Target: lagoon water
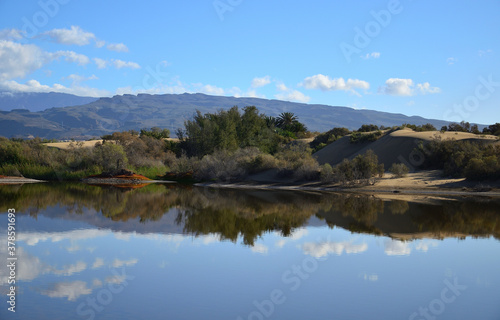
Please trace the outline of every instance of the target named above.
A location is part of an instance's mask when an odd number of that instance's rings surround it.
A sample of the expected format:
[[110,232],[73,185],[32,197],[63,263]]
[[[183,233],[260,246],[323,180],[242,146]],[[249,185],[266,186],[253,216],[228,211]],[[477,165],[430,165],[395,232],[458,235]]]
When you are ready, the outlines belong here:
[[[477,198],[425,198],[387,200],[376,196],[275,191],[240,191],[166,185],[152,185],[137,189],[91,186],[75,183],[52,183],[17,186],[0,185],[0,282],[3,300],[0,310],[0,319],[375,319],[500,319],[500,200]],[[8,312],[7,223],[7,211],[10,207],[16,209],[16,313]]]

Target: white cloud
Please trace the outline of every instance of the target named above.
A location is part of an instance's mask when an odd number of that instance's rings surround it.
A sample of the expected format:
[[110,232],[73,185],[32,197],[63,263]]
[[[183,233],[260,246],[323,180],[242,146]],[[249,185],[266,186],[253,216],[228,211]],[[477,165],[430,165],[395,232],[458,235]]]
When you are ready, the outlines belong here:
[[119,268],[123,266],[130,266],[135,265],[138,261],[137,259],[125,260],[123,260],[115,259],[112,264],[113,267],[115,268]]
[[448,65],[452,65],[456,63],[457,61],[458,63],[458,59],[453,57],[449,57],[448,59],[447,57],[447,61],[446,59]]
[[270,77],[271,76],[264,76],[266,77],[257,78],[257,77],[252,80],[252,87],[255,88],[261,87],[266,85],[270,83],[271,82]]
[[82,295],[86,295],[91,294],[92,290],[88,288],[86,283],[82,281],[76,281],[72,282],[68,282],[56,283],[53,288],[40,292],[44,295],[54,298],[66,298],[70,301],[74,301],[78,299]]
[[204,85],[200,83],[194,83],[193,86],[197,92],[209,94],[214,95],[223,95],[225,94],[225,90],[216,86],[208,84],[206,85]]
[[8,80],[16,78],[22,78],[40,68],[45,64],[50,61],[50,56],[38,47],[30,44],[25,45],[13,42],[12,41],[0,40],[0,62],[0,80]]
[[300,239],[308,234],[308,230],[305,228],[300,228],[296,230],[292,232],[292,233],[289,237],[283,238],[276,242],[276,246],[280,248],[281,248],[289,241],[295,241]]
[[433,94],[441,92],[441,89],[437,87],[431,87],[429,82],[426,82],[422,84],[417,84],[417,88],[420,92],[422,94]]
[[87,77],[76,74],[71,74],[68,76],[63,78],[63,79],[70,80],[72,81],[73,85],[75,85],[85,81],[92,80],[97,80],[98,78],[98,77],[94,75]]
[[92,269],[97,269],[103,266],[104,266],[104,259],[100,258],[96,258],[92,266]]
[[107,49],[112,51],[121,52],[128,52],[129,50],[127,46],[125,44],[121,43],[112,43],[107,45]]
[[389,239],[384,242],[385,249],[385,253],[388,255],[408,255],[411,253],[411,249],[409,245],[409,243],[401,241]]
[[342,78],[331,79],[331,77],[320,74],[318,74],[313,76],[305,78],[304,80],[300,85],[308,89],[319,89],[323,91],[346,91],[358,95],[360,94],[355,89],[360,89],[367,90],[370,88],[370,84],[365,81],[357,79],[348,79],[346,80]]
[[93,280],[92,284],[93,288],[97,288],[102,287],[103,284],[102,281],[96,278],[96,279]]
[[286,85],[282,83],[278,83],[276,86],[279,91],[288,91],[290,90]]
[[139,69],[141,68],[140,65],[134,62],[127,61],[123,61],[118,59],[113,59],[112,62],[114,66],[118,69],[124,68]]
[[72,265],[68,265],[63,267],[63,269],[59,270],[57,270],[57,269],[53,271],[54,274],[61,275],[70,276],[76,273],[78,273],[85,270],[87,265],[82,261],[78,261],[76,264]]
[[101,47],[105,46],[106,42],[102,40],[96,40],[95,45],[98,48],[103,48]]
[[268,252],[268,247],[262,244],[253,244],[255,245],[251,247],[251,251],[256,253],[267,254]]
[[360,57],[366,60],[369,59],[373,58],[374,59],[378,59],[380,56],[380,52],[371,52],[373,53],[368,53],[365,55]]
[[0,40],[19,40],[23,38],[23,34],[21,30],[17,29],[2,29],[4,30],[0,30]]
[[86,56],[82,54],[79,54],[73,51],[58,51],[56,52],[51,54],[52,59],[57,59],[60,57],[64,57],[64,59],[68,62],[76,63],[79,65],[85,65],[89,63],[90,59]]
[[301,92],[296,90],[291,90],[291,91],[283,93],[276,94],[275,97],[276,98],[280,100],[291,101],[306,103],[310,101],[310,97],[305,95]]
[[333,253],[339,255],[341,255],[344,251],[348,254],[353,253],[360,253],[365,251],[368,249],[368,245],[366,243],[360,244],[353,244],[349,242],[323,242],[321,243],[305,243],[302,247],[304,253],[312,256],[316,258],[321,258]]
[[480,50],[478,51],[478,55],[481,57],[483,57],[492,53],[493,53],[493,50],[492,49],[489,49],[485,50]]
[[363,275],[363,279],[367,281],[375,282],[378,281],[378,275],[376,274],[370,274],[364,273]]
[[95,58],[93,59],[96,64],[98,69],[103,69],[107,67],[108,63],[106,60],[99,58]]
[[417,244],[416,243],[415,249],[419,251],[426,252],[428,251],[430,247],[437,247],[438,245],[439,244],[435,241],[420,240]]
[[286,85],[282,83],[278,83],[276,86],[279,91],[281,91],[281,93],[276,94],[275,97],[276,99],[288,101],[295,101],[299,102],[306,103],[310,101],[310,97],[305,95],[301,92],[297,90],[289,89]]
[[106,90],[82,86],[76,85],[76,84],[69,87],[56,83],[50,86],[42,84],[36,80],[28,80],[23,84],[13,80],[9,81],[0,81],[0,88],[7,91],[30,92],[58,92],[78,95],[81,96],[97,97],[112,96],[113,94]]
[[389,78],[391,79],[386,80],[386,85],[380,88],[379,92],[384,94],[398,96],[412,96],[418,94],[432,94],[441,92],[441,89],[437,87],[431,87],[428,82],[421,84],[415,84],[413,80],[411,79]]
[[93,33],[87,32],[82,29],[78,26],[71,26],[70,29],[55,29],[42,33],[41,35],[56,43],[68,45],[76,45],[81,46],[89,44],[91,40],[97,39]]

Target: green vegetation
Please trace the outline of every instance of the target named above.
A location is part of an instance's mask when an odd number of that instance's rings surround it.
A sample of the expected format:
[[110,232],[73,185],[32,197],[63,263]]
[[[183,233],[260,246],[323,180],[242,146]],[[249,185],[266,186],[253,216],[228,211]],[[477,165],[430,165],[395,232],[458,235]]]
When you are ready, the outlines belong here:
[[382,131],[378,130],[377,131],[368,133],[353,132],[350,136],[350,143],[358,143],[373,142],[379,139],[383,135]]
[[321,167],[321,177],[322,181],[326,182],[341,183],[342,185],[357,184],[373,184],[376,177],[382,177],[384,173],[384,165],[378,163],[378,157],[372,150],[368,150],[365,154],[356,156],[353,160],[344,159],[340,164],[332,168],[328,163]]
[[419,125],[409,124],[406,123],[402,125],[401,128],[409,128],[415,131],[416,132],[433,131],[437,131],[437,130],[432,124],[428,123],[423,125]]
[[394,164],[391,166],[389,170],[395,177],[400,178],[407,176],[408,172],[409,174],[409,168],[404,164],[400,163],[398,164]]
[[479,134],[480,132],[477,125],[472,125],[468,122],[463,121],[459,123],[451,123],[448,127],[442,126],[441,131],[462,132],[468,132],[470,133]]
[[444,169],[445,175],[457,177],[465,177],[471,180],[475,180],[496,179],[500,178],[500,145],[492,143],[448,140],[442,141],[439,139],[435,139],[427,144],[422,144],[417,148],[425,155],[425,160],[422,166],[424,168]]
[[381,129],[376,125],[372,124],[365,125],[367,124],[363,124],[357,131],[358,132],[368,132],[377,131]]
[[222,110],[213,114],[208,113],[204,115],[198,111],[194,118],[185,122],[185,130],[179,130],[178,135],[180,141],[180,148],[186,152],[188,156],[195,156],[200,158],[217,150],[226,150],[230,152],[235,152],[238,148],[255,147],[266,153],[273,153],[277,151],[279,144],[288,141],[283,136],[277,135],[271,122],[269,127],[269,121],[264,114],[260,114],[255,106],[244,107],[242,115],[237,106],[226,111]]
[[346,128],[340,127],[336,127],[324,133],[318,134],[310,144],[310,146],[313,150],[313,152],[317,152],[318,151],[327,145],[337,140],[342,137],[347,135],[351,133],[351,131]]
[[495,123],[494,125],[490,125],[489,127],[483,129],[483,133],[486,134],[490,134],[498,136],[500,136],[500,123]]

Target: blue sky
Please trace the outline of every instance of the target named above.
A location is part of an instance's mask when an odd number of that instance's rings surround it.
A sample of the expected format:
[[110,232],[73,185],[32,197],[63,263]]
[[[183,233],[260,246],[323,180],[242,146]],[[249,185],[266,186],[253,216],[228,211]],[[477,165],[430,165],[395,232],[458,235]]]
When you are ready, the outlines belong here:
[[214,95],[249,96],[370,109],[456,121],[462,120],[488,124],[500,121],[500,18],[500,1],[427,1],[423,0],[357,1],[270,1],[252,0],[146,1],[45,0],[27,1],[0,0],[0,91],[55,91],[92,96],[112,96],[116,94],[201,92]]

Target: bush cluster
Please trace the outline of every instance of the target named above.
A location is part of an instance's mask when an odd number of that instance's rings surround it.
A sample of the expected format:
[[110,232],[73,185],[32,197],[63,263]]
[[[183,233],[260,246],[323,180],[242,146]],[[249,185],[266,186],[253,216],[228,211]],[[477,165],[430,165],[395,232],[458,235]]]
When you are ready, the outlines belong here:
[[494,179],[500,178],[500,145],[486,142],[478,142],[447,140],[443,141],[437,138],[426,144],[420,144],[418,148],[425,156],[425,160],[422,166],[424,168],[443,169],[446,176],[465,177],[471,180]]
[[324,133],[318,134],[310,144],[310,146],[313,150],[313,152],[316,152],[320,150],[327,145],[337,140],[342,137],[347,135],[351,133],[349,129],[341,127],[336,127]]
[[394,177],[400,178],[404,177],[409,173],[409,169],[406,165],[402,163],[397,163],[399,164],[394,164],[390,167],[389,171],[394,175]]
[[358,143],[373,142],[377,140],[381,137],[383,136],[382,131],[378,130],[378,131],[367,133],[353,132],[350,136],[350,143]]
[[368,150],[365,154],[356,156],[353,160],[344,159],[340,164],[332,168],[328,163],[321,167],[321,179],[325,182],[340,183],[344,185],[351,184],[373,184],[376,177],[382,177],[384,173],[384,165],[378,163],[378,157],[372,150]]

